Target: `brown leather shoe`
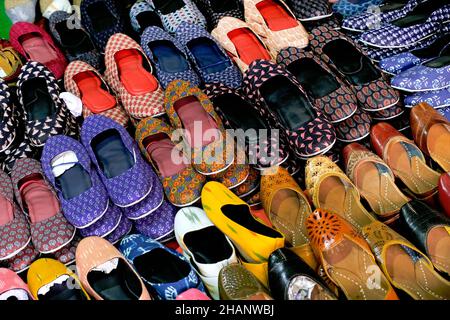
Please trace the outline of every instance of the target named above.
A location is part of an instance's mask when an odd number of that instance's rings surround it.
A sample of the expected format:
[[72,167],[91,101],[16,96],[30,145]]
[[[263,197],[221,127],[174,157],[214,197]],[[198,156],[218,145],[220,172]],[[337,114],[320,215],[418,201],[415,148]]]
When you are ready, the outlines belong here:
[[410,117],[411,128],[413,137],[416,143],[423,152],[428,155],[446,171],[450,171],[450,122],[432,107],[426,103],[420,103],[411,110]]
[[444,212],[449,218],[450,216],[450,172],[446,172],[448,173],[443,174],[440,179],[439,182],[439,199]]

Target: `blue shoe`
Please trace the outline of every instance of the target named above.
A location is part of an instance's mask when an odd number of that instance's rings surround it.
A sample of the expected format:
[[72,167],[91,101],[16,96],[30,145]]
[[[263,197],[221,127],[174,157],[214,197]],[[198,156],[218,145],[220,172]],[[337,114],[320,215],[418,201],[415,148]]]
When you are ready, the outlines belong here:
[[411,108],[422,102],[425,102],[432,106],[435,109],[439,109],[443,108],[450,107],[450,87],[440,90],[436,90],[425,92],[421,92],[410,95],[405,98],[405,107]]
[[155,26],[163,28],[161,20],[159,16],[156,12],[154,6],[144,1],[138,1],[131,7],[129,15],[132,28],[138,33],[141,34],[147,27],[151,26]]
[[178,295],[188,290],[193,288],[205,291],[203,284],[195,271],[184,256],[175,251],[164,246],[158,242],[148,237],[142,235],[134,234],[123,238],[119,246],[119,249],[127,260],[133,266],[144,282],[151,287],[154,294],[163,300],[175,300]]
[[368,7],[380,5],[383,1],[384,0],[363,0],[357,1],[357,3],[352,2],[348,0],[340,0],[340,1],[334,4],[333,7],[333,11],[338,13],[342,15],[344,17],[350,17],[365,12],[370,8]]

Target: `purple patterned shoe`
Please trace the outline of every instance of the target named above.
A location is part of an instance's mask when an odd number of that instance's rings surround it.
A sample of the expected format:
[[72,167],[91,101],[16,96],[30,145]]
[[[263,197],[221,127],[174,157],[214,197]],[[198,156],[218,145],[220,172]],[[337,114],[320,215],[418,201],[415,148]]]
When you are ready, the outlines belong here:
[[288,72],[282,67],[272,62],[263,60],[256,60],[250,66],[244,76],[243,92],[251,101],[255,100],[260,102],[262,107],[258,109],[262,117],[269,119],[272,122],[277,124],[277,128],[281,129],[282,133],[289,142],[291,148],[300,158],[309,158],[327,152],[333,146],[336,141],[336,136],[333,127],[323,115],[320,111],[315,109],[303,88],[292,74]]
[[146,29],[141,38],[141,46],[155,67],[158,79],[164,89],[174,80],[183,80],[188,81],[194,85],[198,86],[201,82],[199,77],[195,71],[193,70],[189,61],[188,54],[185,47],[169,34],[160,28],[152,26]]
[[364,32],[361,36],[359,40],[363,43],[370,46],[382,48],[399,48],[415,44],[439,32],[443,25],[450,20],[450,5],[443,5],[442,0],[429,0],[416,8],[405,17],[377,29]]
[[406,97],[404,101],[406,107],[411,108],[422,102],[426,102],[434,108],[437,109],[445,108],[450,106],[450,87],[446,88],[446,89],[415,93]]
[[239,88],[242,83],[242,75],[240,71],[235,65],[225,51],[220,45],[206,30],[195,24],[181,23],[176,32],[176,38],[185,48],[197,72],[201,77],[204,83],[216,83],[220,82],[231,88]]
[[138,203],[132,206],[125,208],[123,208],[123,212],[126,217],[131,220],[135,220],[142,219],[146,217],[156,211],[162,204],[164,200],[164,193],[162,185],[159,179],[155,174],[152,178],[153,179],[152,183],[153,187],[151,193],[144,199]]
[[120,208],[110,203],[106,212],[104,216],[93,224],[86,228],[80,229],[80,234],[84,237],[97,236],[102,238],[106,237],[110,234],[118,227],[123,215],[123,214]]
[[41,160],[42,167],[46,177],[58,193],[64,215],[69,222],[77,228],[81,229],[89,227],[103,217],[108,208],[109,198],[105,187],[93,166],[88,153],[81,143],[69,137],[60,135],[50,138],[45,145],[42,155]]
[[337,138],[340,141],[348,143],[358,141],[363,139],[369,135],[372,121],[371,116],[366,112],[362,110],[358,109],[354,115],[347,119],[339,123],[335,124],[335,127]]
[[100,115],[92,115],[85,120],[82,128],[81,139],[103,183],[104,184],[113,203],[122,208],[132,206],[138,203],[147,197],[152,190],[155,173],[142,157],[136,144],[124,127],[107,117]]
[[124,237],[130,233],[133,227],[133,225],[132,221],[128,219],[123,215],[122,215],[119,223],[117,228],[104,238],[108,241],[113,245],[117,243]]
[[315,104],[328,119],[333,123],[341,122],[350,117],[355,113],[358,107],[358,102],[352,89],[335,75],[330,68],[311,51],[292,47],[281,50],[277,58],[277,63],[284,67],[295,76],[311,97],[315,100]]
[[166,201],[164,201],[160,207],[149,216],[145,218],[141,219],[135,221],[135,226],[138,231],[142,234],[147,236],[155,240],[157,240],[165,237],[169,234],[174,231],[174,221],[177,210],[173,205]]

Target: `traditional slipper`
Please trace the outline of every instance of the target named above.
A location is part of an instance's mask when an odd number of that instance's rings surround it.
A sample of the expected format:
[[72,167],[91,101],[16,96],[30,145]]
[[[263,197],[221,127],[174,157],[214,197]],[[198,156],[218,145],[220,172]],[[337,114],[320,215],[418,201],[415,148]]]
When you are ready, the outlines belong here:
[[4,301],[7,300],[34,300],[34,299],[27,285],[14,271],[4,268],[0,268],[0,300]]
[[155,240],[160,242],[167,239],[169,237],[173,238],[174,224],[174,218],[176,214],[177,209],[167,201],[163,201],[161,205],[158,209],[148,216],[134,221],[135,228],[142,234]]
[[31,264],[40,254],[34,247],[32,243],[30,242],[25,249],[12,258],[8,260],[5,260],[5,266],[9,269],[19,274],[27,270]]

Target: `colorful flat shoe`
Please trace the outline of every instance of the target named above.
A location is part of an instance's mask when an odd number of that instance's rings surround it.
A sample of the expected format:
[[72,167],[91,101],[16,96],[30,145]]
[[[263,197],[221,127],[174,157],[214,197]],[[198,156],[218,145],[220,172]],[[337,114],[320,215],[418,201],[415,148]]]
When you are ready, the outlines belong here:
[[130,233],[133,227],[133,225],[132,221],[127,218],[123,215],[122,216],[118,225],[116,229],[113,230],[110,234],[105,237],[105,240],[114,245],[115,245],[121,241],[121,239]]
[[59,261],[47,258],[43,258],[36,261],[31,265],[27,275],[27,282],[34,299],[50,301],[55,300],[90,300],[90,298],[82,286],[76,274]]
[[[247,164],[237,164],[237,156],[234,163],[224,171],[217,174],[213,174],[208,177],[210,181],[216,181],[222,184],[228,188],[233,189],[237,188],[245,182],[249,176],[250,172],[250,166]],[[242,161],[245,162],[247,161]]]
[[272,56],[276,57],[281,50],[290,47],[303,48],[308,45],[308,34],[304,27],[296,18],[291,10],[283,1],[269,0],[243,0],[245,16],[245,20],[248,24],[264,41],[268,47]]
[[386,123],[380,123],[371,128],[371,139],[372,145],[378,156],[380,156],[392,170],[395,176],[401,180],[412,193],[414,195],[422,198],[435,193],[437,189],[438,182],[440,175],[426,164],[425,158],[422,152],[412,141],[408,139],[390,125]]
[[[208,218],[205,212],[199,208],[191,207],[180,209],[175,218],[175,235],[178,243],[183,251],[183,253],[188,259],[198,273],[213,299],[219,300],[219,294],[218,279],[220,270],[229,264],[238,262],[234,247],[230,241]],[[208,241],[203,240],[208,239]]]
[[38,26],[27,22],[18,22],[13,25],[10,31],[10,41],[15,50],[21,54],[28,61],[32,61],[40,63],[46,66],[54,74],[57,79],[59,79],[63,76],[65,67],[67,66],[67,61],[64,55],[54,43],[50,35],[44,30]]
[[176,146],[172,141],[172,134],[174,129],[164,122],[158,119],[150,118],[146,118],[139,123],[136,129],[136,139],[141,151],[152,165],[159,176],[165,191],[166,196],[173,205],[178,206],[188,206],[198,201],[200,197],[201,190],[206,182],[206,178],[194,170],[192,166],[188,164],[190,162],[186,157],[183,162],[178,164],[170,160]]
[[417,105],[421,103],[427,103],[435,109],[441,109],[446,108],[450,106],[450,87],[440,90],[435,90],[415,93],[411,95],[406,96],[404,100],[405,106],[409,108],[412,108]]
[[77,273],[81,283],[90,296],[97,300],[150,300],[152,299],[143,282],[138,274],[121,253],[109,242],[99,237],[89,237],[82,240],[79,244],[76,251],[76,259]]
[[30,223],[31,238],[35,248],[41,253],[45,254],[55,252],[70,243],[74,237],[76,231],[72,225],[71,226],[63,215],[56,193],[45,179],[40,163],[33,159],[25,158],[17,160],[11,174],[11,178],[13,185],[15,197],[23,212],[29,217]]
[[118,33],[111,36],[107,43],[105,50],[105,61],[106,67],[105,74],[105,78],[117,95],[125,109],[128,113],[135,123],[146,117],[160,116],[164,113],[163,103],[164,93],[158,81],[152,73],[152,66],[139,44],[125,34]]
[[189,81],[194,85],[199,85],[201,80],[190,64],[186,47],[185,47],[167,32],[157,27],[148,27],[144,32],[141,38],[141,45],[147,56],[155,67],[156,71],[156,74],[161,85],[165,89],[173,81],[179,79]]
[[[312,247],[318,259],[323,266],[325,272],[332,281],[341,288],[348,300],[398,300],[397,295],[387,279],[378,266],[374,257],[367,243],[351,225],[345,220],[332,212],[322,209],[317,209],[307,219],[307,228]],[[376,272],[379,276],[376,283],[371,279],[371,275]]]
[[219,288],[221,300],[273,300],[263,286],[254,275],[243,266],[243,265],[235,263],[222,268],[219,275]]
[[17,114],[15,111],[15,105],[12,99],[11,90],[3,79],[0,78],[0,106],[3,113],[2,116],[3,121],[0,126],[1,137],[0,138],[0,154],[4,155],[7,150],[12,148],[14,141],[18,135],[19,121]]
[[79,230],[80,235],[84,238],[86,237],[95,236],[105,238],[109,235],[116,229],[117,229],[122,219],[123,214],[122,210],[118,207],[110,203],[107,208],[106,212],[101,218],[91,225],[85,228]]
[[405,292],[416,300],[448,300],[450,297],[450,282],[446,280],[435,271],[431,262],[427,256],[421,252],[407,240],[394,231],[383,223],[377,221],[362,230],[362,234],[371,247],[376,256],[378,262],[389,281],[397,288]]
[[271,292],[274,298],[278,300],[337,300],[334,294],[328,289],[326,284],[310,266],[296,254],[287,248],[282,248],[273,252],[269,258],[269,283]]
[[237,187],[238,188],[233,189],[233,191],[236,195],[242,199],[251,194],[260,188],[260,180],[261,172],[253,168],[250,168],[249,176],[245,182]]
[[431,208],[425,203],[418,200],[414,200],[402,206],[400,222],[406,233],[412,241],[421,251],[426,253],[431,260],[436,269],[446,274],[450,274],[450,235],[449,231],[450,227],[450,219],[441,213]]
[[128,236],[121,241],[120,250],[142,279],[147,285],[151,287],[159,299],[164,300],[175,300],[177,295],[189,289],[194,288],[204,291],[203,284],[186,258],[177,252],[164,246],[151,238],[136,234]]
[[197,72],[205,84],[212,83],[221,82],[232,88],[239,88],[242,83],[242,75],[238,68],[233,63],[231,59],[217,41],[204,29],[197,25],[184,22],[178,26],[175,37],[185,48]]
[[330,17],[333,13],[330,8],[329,4],[327,0],[286,0],[286,3],[293,11],[298,20],[303,21],[310,21],[319,20]]
[[81,99],[83,103],[83,118],[86,118],[93,114],[101,114],[117,122],[123,126],[128,126],[129,118],[126,112],[115,96],[113,91],[98,71],[90,65],[82,61],[72,61],[68,66],[65,72],[64,79],[64,85],[67,91],[73,94]]
[[247,204],[220,183],[214,182],[208,182],[203,189],[202,194],[202,205],[208,217],[234,244],[243,258],[243,263],[247,269],[251,271],[264,285],[268,284],[267,279],[267,260],[270,254],[275,250],[284,246],[285,240],[283,235],[276,230],[268,227],[257,220],[251,215],[249,205]]
[[179,0],[168,2],[164,0],[145,0],[150,4],[152,4],[160,17],[164,27],[169,33],[174,34],[181,23],[186,22],[196,24],[205,29],[207,28],[207,23],[205,18],[192,0]]
[[137,146],[127,131],[117,123],[110,119],[100,115],[92,115],[85,120],[81,132],[81,140],[91,159],[113,203],[120,207],[130,207],[138,203],[147,197],[152,190],[154,173],[149,165],[144,160],[141,155]]
[[14,201],[14,194],[12,182],[9,176],[1,170],[0,172],[0,201],[2,204],[2,210],[0,218],[0,261],[1,261],[13,258],[27,247],[31,240],[31,237],[27,218],[21,211]]
[[354,41],[340,32],[320,26],[311,31],[312,38],[310,42],[310,46],[321,59],[337,74],[344,78],[352,88],[363,110],[370,112],[379,111],[391,107],[399,102],[399,93],[390,87],[383,77],[379,69],[367,58],[363,49]]
[[400,211],[401,207],[407,203],[410,199],[403,194],[395,184],[395,177],[392,171],[383,160],[358,143],[353,143],[343,148],[344,161],[347,175],[355,185],[369,204],[373,212],[375,212],[379,218],[385,221],[393,217]]
[[34,300],[34,299],[27,285],[14,271],[4,268],[0,268],[0,300],[2,301],[11,300],[9,301],[18,300]]
[[241,1],[239,0],[224,1],[204,0],[194,0],[197,6],[203,14],[206,19],[208,23],[208,32],[214,29],[222,18],[227,16],[236,18],[244,21],[244,9]]
[[155,210],[152,214],[148,216],[134,221],[135,226],[137,231],[144,235],[153,239],[161,242],[170,236],[173,237],[174,225],[174,218],[176,214],[177,210],[175,207],[168,202],[164,201],[159,208]]
[[64,215],[69,222],[77,228],[82,229],[86,228],[94,224],[108,212],[109,203],[109,199],[107,191],[97,173],[94,169],[88,153],[81,143],[69,137],[60,135],[52,137],[47,141],[42,154],[41,161],[42,167],[47,179],[55,189],[58,195]]
[[358,101],[355,94],[352,89],[337,76],[332,71],[322,60],[311,51],[302,50],[294,47],[290,47],[280,51],[277,58],[277,62],[291,72],[314,100],[315,104],[329,120],[333,123],[341,122],[350,117],[357,111],[358,105]]
[[[102,58],[88,34],[82,27],[79,27],[81,23],[76,15],[73,15],[64,11],[56,11],[50,16],[49,25],[50,30],[54,38],[65,52],[68,60],[73,61],[80,60],[91,65],[96,69],[100,69],[102,64]],[[74,24],[79,28],[72,28]]]
[[61,249],[53,253],[54,258],[65,265],[68,266],[74,263],[76,258],[75,256],[76,250],[77,247],[82,238],[80,236],[76,235],[72,241],[67,245]]
[[322,208],[325,210],[331,210],[350,223],[358,230],[376,220],[363,206],[360,199],[360,194],[357,188],[338,166],[330,159],[324,156],[320,156],[309,160],[306,165],[306,186],[313,203],[316,208]]
[[67,134],[77,126],[75,120],[71,114],[63,100],[59,98],[60,88],[56,79],[52,73],[41,63],[31,61],[26,63],[23,67],[17,83],[18,88],[17,93],[20,105],[19,106],[25,125],[25,134],[29,139],[31,144],[36,147],[42,147],[50,136],[61,134]]
[[439,198],[442,209],[443,207],[443,211],[449,218],[450,216],[450,173],[446,173],[442,175],[441,176],[439,182]]
[[[334,124],[337,140],[347,143],[358,141],[362,140],[370,135],[370,130],[373,120],[372,116],[377,114],[377,112],[369,113],[361,109],[357,109],[355,113],[352,116],[341,122]],[[384,110],[380,111],[384,113]]]
[[372,7],[380,5],[384,0],[378,0],[356,1],[356,2],[349,0],[341,0],[334,4],[333,4],[332,8],[334,12],[338,13],[344,17],[351,17],[367,11]]
[[277,128],[281,129],[284,138],[289,141],[290,147],[298,157],[307,158],[324,153],[331,149],[336,141],[336,136],[333,127],[318,109],[317,111],[310,102],[309,97],[293,75],[285,70],[284,68],[269,61],[258,60],[251,64],[244,77],[243,93],[251,100],[257,100],[261,102],[261,108],[258,110],[262,116],[276,124]]
[[271,222],[284,236],[288,244],[293,247],[297,247],[310,243],[307,235],[305,221],[311,212],[311,207],[307,198],[299,186],[285,168],[277,167],[271,173],[272,168],[267,170],[271,172],[266,172],[261,176],[261,198],[263,207]]
[[122,33],[125,28],[125,23],[116,2],[112,0],[83,0],[80,6],[81,18],[81,24],[85,27],[91,38],[101,53],[104,52],[107,42],[112,35],[116,33]]
[[[203,92],[197,87],[187,81],[177,80],[169,84],[166,91],[165,106],[170,122],[175,129],[184,129],[181,137],[191,153],[191,163],[195,170],[204,175],[213,175],[224,171],[232,165],[234,161],[234,147],[232,143],[225,143],[232,140],[226,133],[221,120],[214,110],[213,104]],[[201,122],[202,135],[195,135],[194,130]]]
[[158,27],[163,28],[160,16],[155,12],[154,6],[149,3],[145,1],[137,1],[131,8],[129,13],[130,17],[131,25],[135,32],[141,34],[147,27],[154,26]]
[[[248,135],[244,141],[236,140],[239,145],[244,144],[249,163],[259,170],[282,164],[288,157],[287,153],[279,138],[277,132],[271,130],[271,126],[267,120],[261,117],[257,110],[259,108],[259,103],[255,101],[250,101],[238,90],[230,88],[220,83],[206,85],[205,92],[214,104],[215,110],[220,117],[227,128],[237,130],[241,129]],[[266,130],[266,136],[259,131]]]
[[236,18],[230,17],[223,17],[219,22],[216,28],[212,30],[211,34],[232,58],[243,73],[245,72],[253,61],[261,59],[264,60],[270,60],[274,59],[265,43],[263,41],[251,28],[247,23]]
[[16,50],[12,46],[9,42],[5,40],[0,40],[0,72],[2,75],[3,80],[7,83],[14,83],[19,75],[22,65],[22,60],[20,56]]
[[20,252],[12,258],[4,261],[7,268],[19,274],[27,270],[31,264],[40,254],[34,247],[31,241],[25,248],[25,249]]
[[440,165],[443,170],[447,172],[450,171],[450,152],[447,147],[450,140],[450,122],[429,105],[425,103],[420,103],[413,108],[410,114],[412,135],[417,145],[424,153],[428,155],[436,162]]
[[438,37],[428,46],[424,48],[419,48],[415,50],[398,54],[384,59],[380,61],[380,68],[385,72],[393,75],[397,75],[415,66],[420,65],[442,55],[447,51],[450,46],[449,44],[450,40],[450,34],[443,34],[442,36]]

